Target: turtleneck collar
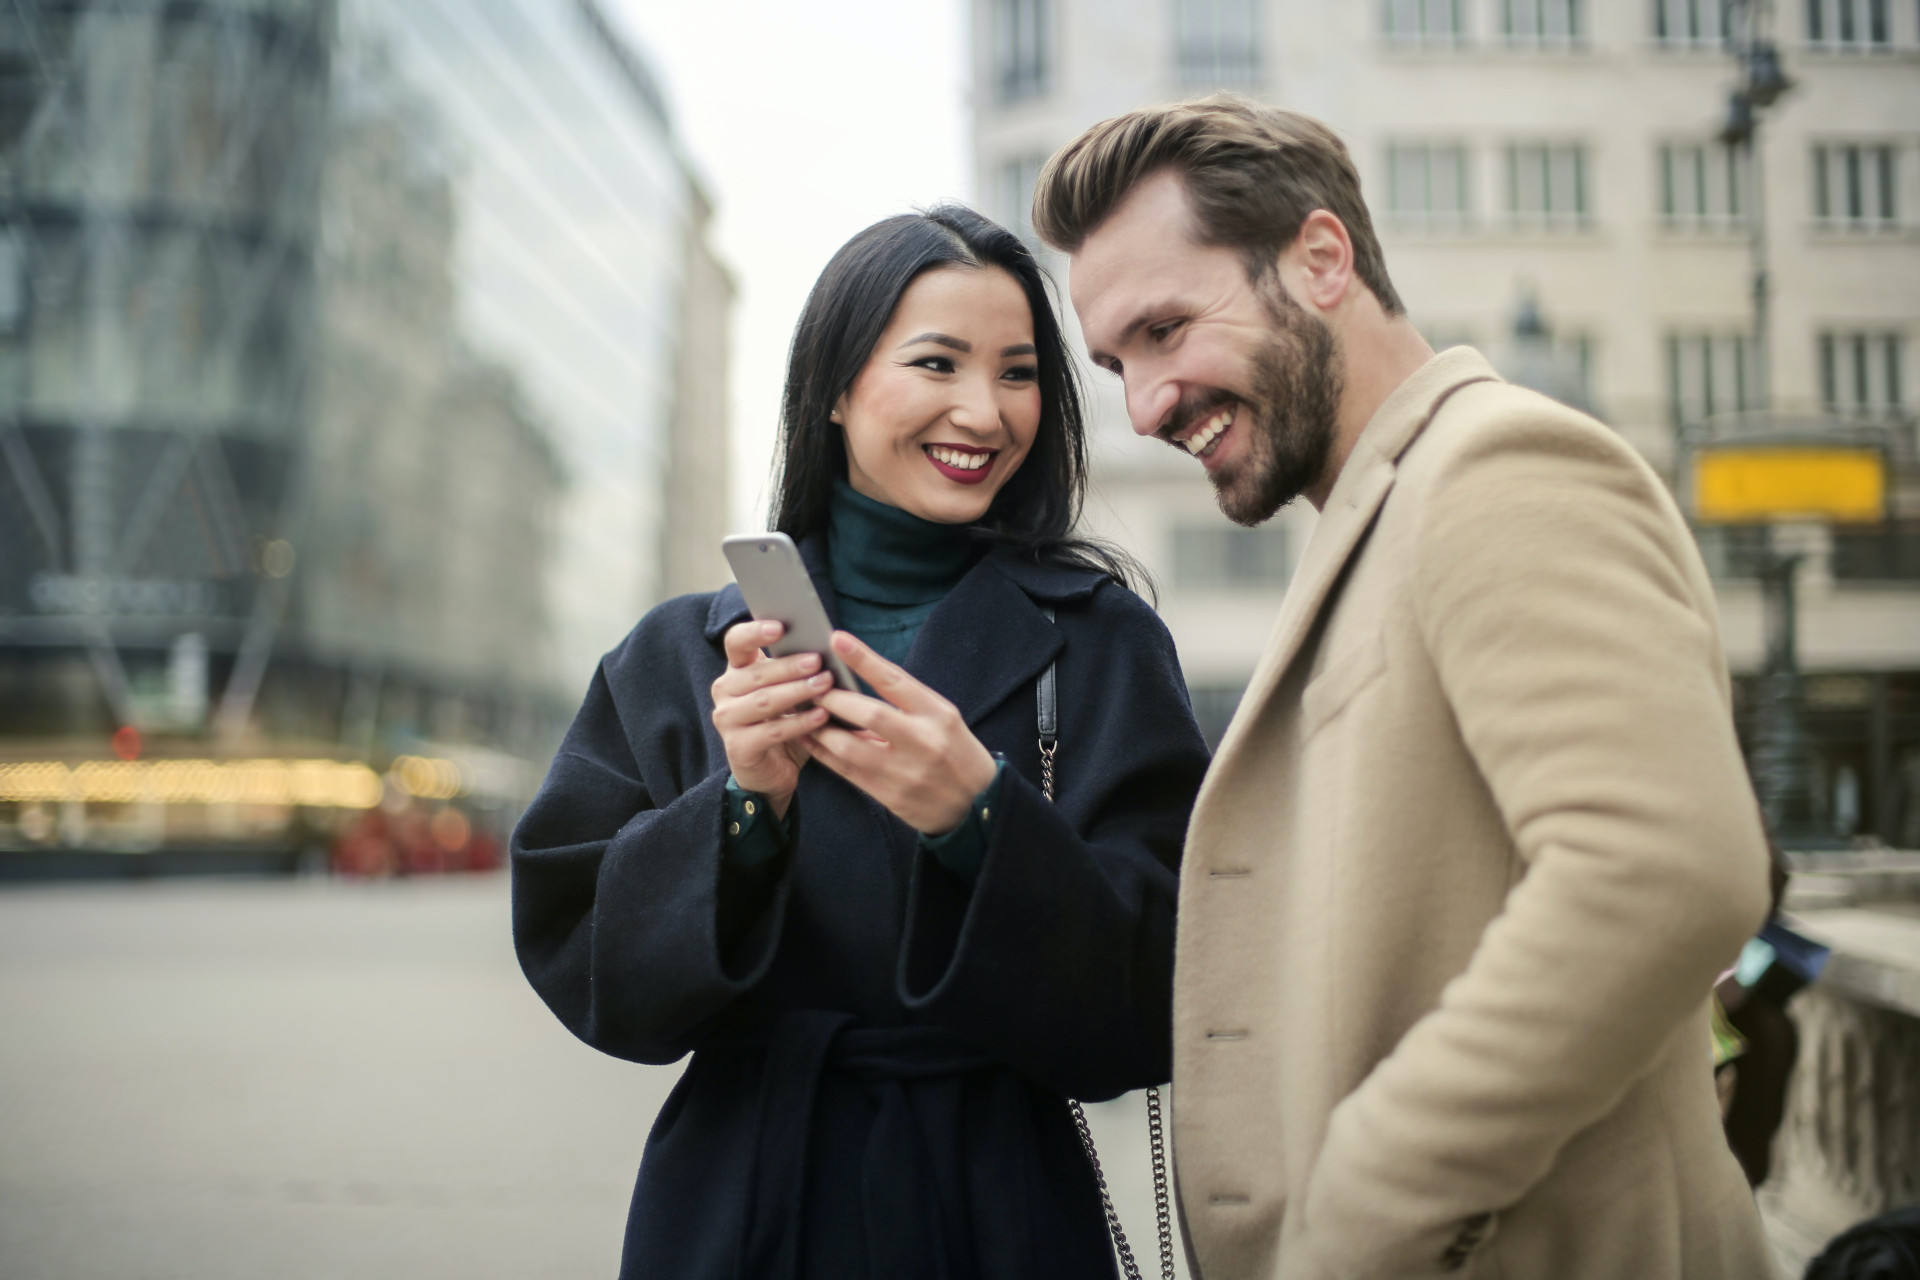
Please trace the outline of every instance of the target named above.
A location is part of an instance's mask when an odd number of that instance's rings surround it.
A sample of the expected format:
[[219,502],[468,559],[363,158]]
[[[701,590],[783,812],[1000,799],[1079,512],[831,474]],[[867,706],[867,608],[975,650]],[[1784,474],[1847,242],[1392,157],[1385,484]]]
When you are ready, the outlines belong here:
[[829,513],[828,552],[830,578],[836,594],[872,603],[905,605],[930,603],[942,599],[978,560],[983,549],[970,538],[965,527],[929,521],[857,492],[845,479],[836,479]]

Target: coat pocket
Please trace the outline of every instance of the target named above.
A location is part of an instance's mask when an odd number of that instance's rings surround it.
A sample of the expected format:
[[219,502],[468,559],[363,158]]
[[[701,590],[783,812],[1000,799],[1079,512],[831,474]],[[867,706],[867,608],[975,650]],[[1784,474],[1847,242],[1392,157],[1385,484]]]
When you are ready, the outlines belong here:
[[1348,705],[1354,697],[1385,672],[1387,665],[1384,643],[1377,633],[1365,636],[1348,651],[1335,659],[1307,685],[1302,694],[1301,713],[1301,733],[1303,738],[1310,737]]

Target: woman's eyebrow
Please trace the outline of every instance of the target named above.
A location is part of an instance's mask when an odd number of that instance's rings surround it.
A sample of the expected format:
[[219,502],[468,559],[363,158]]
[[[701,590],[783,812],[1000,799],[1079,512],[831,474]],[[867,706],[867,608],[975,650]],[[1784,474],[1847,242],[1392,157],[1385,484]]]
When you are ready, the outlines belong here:
[[1002,357],[1030,356],[1036,354],[1036,346],[1031,343],[1023,343],[1009,346],[1002,349],[1001,353]]
[[964,340],[936,332],[927,332],[916,336],[900,344],[902,348],[921,343],[935,343],[963,353],[972,353],[972,344]]

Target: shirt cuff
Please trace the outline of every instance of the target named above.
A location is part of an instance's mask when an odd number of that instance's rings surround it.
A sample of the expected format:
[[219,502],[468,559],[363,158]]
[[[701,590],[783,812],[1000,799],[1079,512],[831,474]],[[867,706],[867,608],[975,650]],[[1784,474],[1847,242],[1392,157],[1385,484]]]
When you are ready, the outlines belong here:
[[769,861],[786,850],[789,835],[787,826],[764,795],[746,790],[730,775],[725,788],[724,856],[732,864],[742,867],[758,866]]
[[975,798],[966,817],[952,830],[937,836],[921,835],[920,844],[948,870],[971,885],[977,881],[989,846],[993,813],[997,807],[1006,765],[1004,759],[997,758],[994,778]]

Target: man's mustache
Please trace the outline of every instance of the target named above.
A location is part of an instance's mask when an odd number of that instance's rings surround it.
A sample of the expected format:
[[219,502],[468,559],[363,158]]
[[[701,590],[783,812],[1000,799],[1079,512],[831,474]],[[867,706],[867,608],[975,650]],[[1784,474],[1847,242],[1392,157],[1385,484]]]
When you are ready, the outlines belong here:
[[1184,399],[1171,409],[1155,432],[1158,437],[1177,448],[1184,448],[1173,438],[1189,429],[1191,425],[1208,417],[1224,406],[1237,402],[1244,403],[1243,398],[1219,389],[1210,390]]

